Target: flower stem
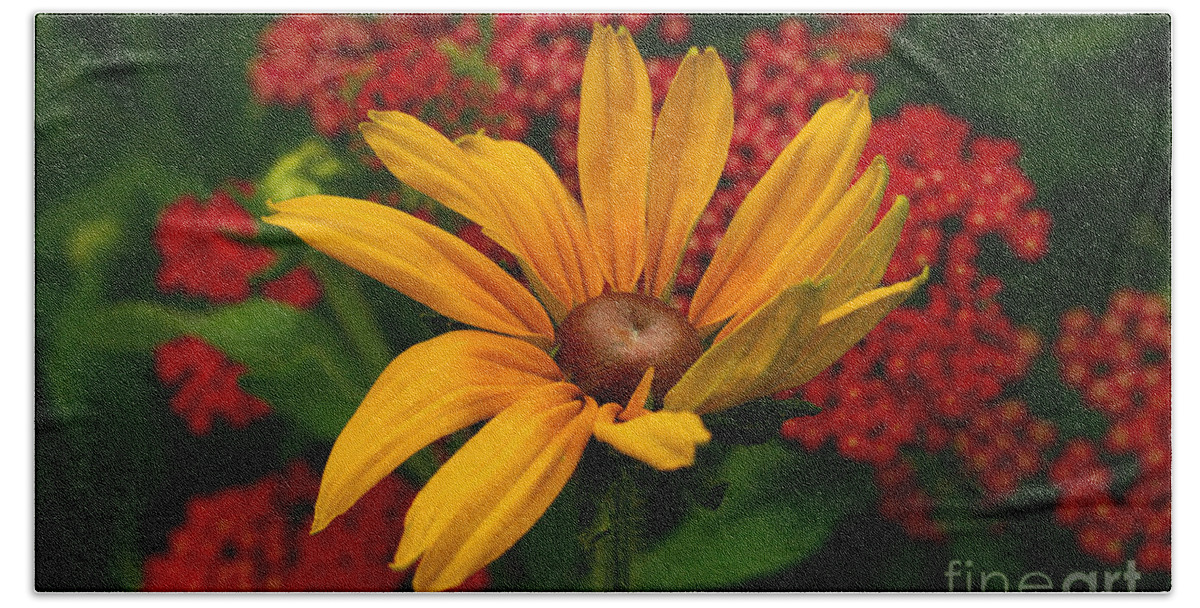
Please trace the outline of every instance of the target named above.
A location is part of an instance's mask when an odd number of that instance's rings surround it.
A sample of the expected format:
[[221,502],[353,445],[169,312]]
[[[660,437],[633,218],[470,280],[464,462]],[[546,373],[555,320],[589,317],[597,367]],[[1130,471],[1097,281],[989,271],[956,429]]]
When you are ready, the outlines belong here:
[[636,485],[629,459],[609,453],[604,460],[606,467],[611,473],[607,480],[607,486],[598,505],[593,523],[587,534],[590,539],[588,586],[593,591],[627,591],[632,589],[632,559],[635,552],[640,519]]

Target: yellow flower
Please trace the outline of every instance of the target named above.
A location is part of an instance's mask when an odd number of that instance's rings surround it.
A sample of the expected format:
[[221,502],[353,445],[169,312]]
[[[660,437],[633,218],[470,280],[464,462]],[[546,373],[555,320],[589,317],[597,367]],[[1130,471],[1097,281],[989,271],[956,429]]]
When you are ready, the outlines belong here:
[[[687,319],[665,306],[688,238],[722,174],[733,126],[732,92],[723,64],[713,49],[689,51],[676,74],[655,124],[646,67],[627,31],[596,26],[586,60],[582,86],[578,152],[582,206],[576,203],[544,160],[525,144],[472,135],[453,143],[410,115],[375,111],[360,130],[381,160],[400,180],[470,219],[517,257],[537,296],[468,244],[410,215],[372,202],[320,195],[279,202],[265,221],[288,228],[312,246],[456,320],[480,329],[449,332],[404,351],[383,372],[334,444],[322,481],[312,530],[320,531],[385,476],[424,446],[454,431],[490,419],[428,482],[411,505],[392,568],[405,568],[419,560],[413,587],[434,590],[451,588],[507,550],[530,529],[563,488],[591,437],[661,470],[692,465],[696,447],[710,438],[699,417],[805,382],[833,362],[922,283],[926,275],[877,289],[908,213],[901,196],[872,230],[888,176],[882,157],[853,181],[871,123],[866,96],[855,91],[822,107],[779,157],[740,207],[694,295]],[[618,372],[608,368],[610,355],[587,357],[602,348],[563,329],[598,325],[600,339],[645,340],[651,329],[608,325],[603,308],[616,306],[688,334],[679,339],[694,346],[618,361]],[[644,408],[651,393],[663,401],[660,412]],[[572,347],[584,360],[563,361]],[[557,337],[559,361],[548,354]]]

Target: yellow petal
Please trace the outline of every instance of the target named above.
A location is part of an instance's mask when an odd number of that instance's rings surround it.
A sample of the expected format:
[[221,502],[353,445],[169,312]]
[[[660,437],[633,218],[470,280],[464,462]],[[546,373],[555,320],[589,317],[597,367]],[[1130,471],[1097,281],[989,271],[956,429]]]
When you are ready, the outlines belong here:
[[709,442],[711,435],[704,426],[699,416],[691,412],[671,412],[661,411],[647,413],[627,422],[615,422],[611,415],[598,417],[594,429],[595,438],[613,446],[617,451],[642,461],[659,470],[668,471],[690,466],[694,463],[696,446]]
[[627,421],[645,414],[649,413],[645,406],[649,396],[654,376],[655,370],[654,365],[647,368],[642,378],[632,394],[626,407],[621,409],[617,417],[623,421]]
[[554,338],[553,326],[540,304],[524,287],[485,256],[450,234],[406,213],[371,202],[339,197],[315,195],[272,204],[276,214],[263,219],[267,222],[290,229],[311,246],[371,276],[444,315],[474,326],[515,336],[531,338],[548,345]]
[[887,165],[880,155],[815,228],[804,235],[797,233],[762,276],[751,288],[738,304],[738,314],[721,331],[718,340],[735,329],[754,311],[781,290],[804,280],[822,278],[820,271],[856,225],[858,220],[868,215],[873,219],[881,202],[887,182]]
[[602,273],[615,291],[634,292],[646,258],[646,199],[652,123],[651,93],[646,67],[625,27],[614,33],[610,26],[596,25],[585,62],[581,91],[578,154],[580,189],[589,231]]
[[443,135],[414,117],[400,112],[388,111],[372,111],[367,114],[371,122],[359,124],[364,138],[387,168],[401,181],[485,228],[498,229],[493,211],[497,206],[487,183],[478,176],[465,154]]
[[868,289],[877,286],[889,264],[904,227],[909,211],[908,200],[900,195],[873,230],[859,242],[850,255],[835,265],[829,263],[821,276],[832,276],[826,292],[826,312],[858,296]]
[[664,411],[687,411],[704,414],[722,410],[771,393],[779,375],[793,367],[804,343],[817,326],[821,311],[822,299],[821,287],[806,282],[785,290],[752,315],[742,326],[706,351],[664,397]]
[[731,86],[724,65],[714,49],[710,47],[700,54],[693,47],[684,59],[671,84],[656,123],[651,150],[647,224],[646,292],[653,297],[661,297],[670,290],[689,237],[716,188],[727,158],[734,124]]
[[497,141],[483,135],[468,135],[457,142],[479,174],[485,177],[500,203],[496,214],[502,215],[510,235],[510,251],[524,262],[528,272],[566,311],[600,294],[604,284],[595,260],[581,209],[539,154],[521,142]]
[[695,327],[704,329],[721,322],[737,313],[739,300],[748,292],[793,237],[811,232],[841,198],[849,185],[868,136],[871,121],[866,94],[852,92],[846,96],[822,106],[776,160],[743,202],[722,239],[690,305],[689,317]]
[[315,509],[313,532],[320,530],[355,503],[368,489],[423,447],[441,437],[494,415],[519,399],[549,392],[551,400],[570,401],[579,390],[566,382],[552,359],[544,352],[523,341],[491,333],[467,330],[447,333],[414,346],[400,354],[381,374],[336,440],[325,468]]
[[[452,459],[442,469],[450,469],[429,506],[419,507],[418,518],[431,511],[434,524],[425,530],[428,540],[413,581],[415,590],[442,590],[455,586],[506,551],[533,526],[557,496],[575,469],[590,436],[597,410],[595,402],[589,399],[585,405],[574,402],[547,410],[543,404],[542,413],[518,412],[503,421],[504,427],[482,438],[487,426],[458,452],[467,452],[458,464]],[[401,551],[413,525],[413,509],[418,509],[419,494],[410,509]],[[401,567],[407,555],[399,552],[393,567]],[[436,476],[421,494],[430,491]]]
[[[855,219],[835,251],[829,257],[816,276],[825,277],[837,275],[846,264],[851,255],[859,248],[866,236],[870,233],[878,215],[878,206],[872,205],[866,209]],[[895,199],[889,214],[897,210],[897,205],[903,205],[904,213],[904,218],[900,219],[901,227],[907,215],[907,198],[900,196]],[[880,223],[889,221],[886,216]],[[884,262],[885,266],[890,261],[890,257]],[[871,285],[877,284],[878,278]]]
[[582,403],[570,398],[562,399],[552,391],[541,390],[533,392],[504,409],[490,421],[443,465],[418,494],[405,516],[405,529],[392,566],[401,570],[416,561],[446,529],[459,510],[475,500],[474,496],[497,478],[510,478],[526,467],[535,458],[538,451],[579,412]]
[[811,379],[837,360],[876,326],[883,317],[897,307],[928,279],[927,267],[919,276],[907,281],[876,289],[861,295],[822,316],[819,327],[814,332],[791,368],[779,376],[782,380],[775,384],[771,392],[799,386]]

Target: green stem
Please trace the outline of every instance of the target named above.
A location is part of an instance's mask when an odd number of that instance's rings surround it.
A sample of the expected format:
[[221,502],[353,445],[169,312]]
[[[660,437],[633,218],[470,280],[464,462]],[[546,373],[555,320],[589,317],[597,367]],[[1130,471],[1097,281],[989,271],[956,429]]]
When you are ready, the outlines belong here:
[[329,259],[322,255],[308,256],[307,262],[324,286],[325,296],[339,324],[345,332],[355,351],[374,375],[381,372],[391,360],[388,347],[382,337],[381,331],[373,313],[368,305],[354,276],[335,266]]
[[588,588],[597,591],[629,591],[632,587],[632,559],[636,549],[639,517],[636,484],[630,467],[632,463],[626,458],[611,454],[605,459],[612,476],[607,479],[607,486],[598,504],[594,521],[586,536],[590,538],[589,557]]
[[614,530],[614,547],[613,572],[614,590],[626,591],[631,590],[631,576],[632,562],[637,534],[636,489],[627,459],[622,458],[623,462],[618,479],[614,481],[614,501],[615,505],[613,522]]

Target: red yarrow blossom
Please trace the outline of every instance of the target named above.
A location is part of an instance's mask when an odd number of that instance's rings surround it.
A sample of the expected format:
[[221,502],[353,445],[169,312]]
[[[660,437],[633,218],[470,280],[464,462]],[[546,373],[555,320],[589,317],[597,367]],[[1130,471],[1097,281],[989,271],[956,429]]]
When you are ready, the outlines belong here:
[[[382,110],[395,110],[418,116],[449,137],[457,137],[499,123],[485,114],[495,92],[490,86],[469,76],[456,74],[452,67],[450,58],[440,47],[438,38],[414,37],[396,40],[391,48],[375,54],[375,71],[365,80],[354,99],[355,123],[367,120],[369,111]],[[349,123],[343,126],[348,132],[354,125]]]
[[853,70],[846,58],[820,53],[807,24],[797,19],[787,19],[771,30],[759,29],[748,34],[744,42],[745,59],[738,68],[734,89],[734,101],[737,116],[729,160],[726,166],[725,177],[732,180],[746,180],[751,184],[756,183],[787,143],[808,121],[817,107],[823,102],[840,97],[850,90],[858,90],[871,94],[875,84],[870,74]]
[[356,17],[329,15],[290,15],[282,18],[265,30],[260,41],[260,54],[251,61],[248,67],[248,79],[255,98],[259,103],[292,106],[306,105],[310,110],[315,128],[323,135],[332,136],[353,120],[353,113],[342,92],[356,76],[367,73],[374,67],[370,53],[373,43],[370,29],[364,21]]
[[[1171,370],[1171,341],[1169,311],[1164,301],[1157,296],[1124,289],[1112,294],[1107,311],[1099,317],[1082,308],[1068,310],[1060,320],[1061,333],[1055,348],[1063,381],[1081,391],[1086,404],[1115,420],[1144,417],[1148,414],[1164,413],[1147,409],[1169,411],[1169,393]],[[1169,434],[1169,428],[1156,430],[1160,438]]]
[[1142,474],[1168,471],[1170,458],[1171,350],[1170,322],[1167,304],[1158,296],[1124,289],[1112,294],[1107,311],[1099,317],[1082,308],[1068,310],[1061,319],[1061,333],[1055,348],[1063,380],[1070,386],[1079,390],[1086,406],[1105,415],[1112,424],[1104,439],[1104,446],[1113,453],[1136,456]]
[[933,518],[933,510],[936,502],[918,483],[916,470],[908,460],[899,458],[876,470],[875,479],[881,493],[879,511],[884,517],[901,525],[909,536],[919,539],[941,541],[946,539],[946,526]]
[[[1048,252],[1052,218],[1046,210],[1029,207],[1035,196],[1034,184],[1018,165],[1020,146],[1010,140],[972,135],[970,123],[934,106],[902,106],[898,116],[881,118],[874,123],[863,157],[867,162],[879,154],[887,158],[890,174],[884,201],[905,194],[912,210],[883,280],[894,281],[921,271],[923,267],[943,268],[944,282],[961,298],[970,299],[980,281],[998,282],[980,277],[976,265],[981,239],[987,235],[998,235],[1020,261],[1037,262]],[[720,189],[712,200],[718,215],[732,215],[722,207],[743,199],[746,177],[763,173],[781,144],[780,115],[799,125],[808,119],[801,101],[820,95],[818,88],[806,93],[778,93],[777,75],[786,71],[766,55],[761,66],[749,61],[742,66],[735,94],[740,112],[725,176],[730,186]],[[679,285],[684,288],[711,255],[710,245],[718,240],[722,229],[711,237],[699,229],[681,267]],[[765,34],[748,36],[747,48],[770,49],[773,38]],[[802,26],[793,26],[787,33],[803,49],[805,39]],[[798,81],[825,85],[828,79],[812,71]],[[840,71],[834,82],[856,77],[850,72]]]
[[968,424],[955,433],[952,442],[955,452],[963,462],[967,470],[975,475],[989,503],[1012,496],[1020,482],[1032,478],[1042,470],[1046,460],[1044,453],[1053,446],[1057,436],[1057,429],[1051,422],[1033,417],[1023,402],[1009,401],[998,406],[989,408],[973,417]]
[[[154,231],[153,242],[163,261],[156,276],[157,287],[164,293],[180,292],[188,296],[201,297],[216,305],[243,302],[253,294],[252,278],[272,268],[278,258],[273,249],[247,241],[258,234],[255,218],[240,205],[230,192],[245,200],[254,195],[254,184],[238,180],[213,193],[211,200],[203,201],[190,194],[182,196],[165,209]],[[324,289],[308,267],[299,266],[276,278],[262,283],[261,292],[264,297],[304,310],[312,308],[321,298]]]
[[156,374],[162,383],[178,388],[169,401],[171,409],[185,421],[190,432],[199,436],[211,432],[215,418],[222,418],[235,428],[244,429],[252,422],[269,414],[271,410],[267,403],[245,392],[238,383],[239,377],[247,371],[244,365],[232,362],[220,351],[199,337],[183,336],[157,347],[154,352],[154,365]]
[[[903,275],[911,269],[927,266],[946,266],[948,275],[973,272],[980,238],[990,233],[1002,237],[1018,259],[1029,262],[1040,260],[1048,250],[1051,217],[1045,210],[1029,208],[1036,192],[1033,183],[1018,165],[1020,146],[1010,140],[971,135],[971,124],[936,107],[905,105],[895,117],[884,117],[875,123],[863,157],[869,159],[881,154],[888,160],[890,172],[885,201],[900,193],[910,198],[911,214],[885,278]],[[968,277],[956,284],[952,275],[946,279],[961,294],[974,282]],[[946,226],[950,218],[962,229],[948,233]]]
[[269,248],[244,241],[258,234],[254,218],[224,189],[215,191],[209,201],[202,201],[190,194],[182,196],[164,210],[153,233],[153,244],[163,260],[155,279],[157,286],[164,293],[180,292],[186,295],[205,298],[215,303],[232,303],[246,300],[251,294],[250,278],[265,271],[276,262],[277,255]]
[[[1068,444],[1051,468],[1050,479],[1063,494],[1057,513],[1059,523],[1075,531],[1082,550],[1112,564],[1131,557],[1145,570],[1169,570],[1171,551],[1170,527],[1171,515],[1170,465],[1171,461],[1171,342],[1169,308],[1161,296],[1123,288],[1111,295],[1106,311],[1098,316],[1083,308],[1070,309],[1060,318],[1060,336],[1054,348],[1064,383],[1080,391],[1085,406],[1101,413],[1111,424],[1101,442],[1077,439]],[[1130,460],[1136,462],[1136,477],[1122,496],[1112,486],[1113,470],[1106,461]]]
[[[149,557],[144,567],[144,591],[393,591],[401,588],[407,575],[387,568],[401,531],[403,519],[416,491],[394,475],[386,478],[318,537],[308,535],[312,517],[309,511],[318,491],[319,479],[303,462],[292,463],[285,472],[272,474],[253,484],[190,499],[182,526],[169,533],[166,552]],[[490,584],[486,571],[480,571],[459,590],[479,590]]]
[[373,36],[377,40],[377,44],[387,48],[399,47],[414,39],[441,40],[449,41],[461,47],[473,46],[482,43],[482,35],[477,17],[473,15],[427,14],[393,14],[381,16],[371,22]]
[[258,103],[308,108],[316,132],[327,138],[355,133],[356,124],[365,119],[368,110],[397,110],[421,116],[449,135],[460,135],[499,123],[484,114],[494,93],[488,83],[453,71],[446,45],[465,53],[483,41],[479,25],[474,16],[453,17],[446,15],[398,15],[379,17],[320,15],[292,15],[281,18],[266,29],[260,40],[260,53],[249,64],[249,83]]
[[[802,389],[805,398],[825,408],[820,415],[790,420],[782,429],[784,435],[814,450],[831,438],[842,456],[888,469],[903,445],[933,453],[949,450],[964,471],[977,481],[984,503],[995,503],[1011,495],[1021,482],[1033,479],[1042,470],[1058,434],[1054,424],[1031,415],[1022,402],[998,402],[1006,386],[1021,379],[1040,348],[1040,339],[1033,331],[1013,325],[996,300],[1004,285],[997,277],[983,275],[977,266],[981,236],[994,233],[1006,240],[1017,257],[1030,262],[1045,254],[1050,223],[1046,211],[1026,208],[1035,194],[1032,183],[1016,164],[1020,148],[1009,140],[971,136],[970,124],[935,107],[905,106],[898,117],[879,119],[873,128],[864,158],[887,157],[891,174],[885,200],[902,193],[909,197],[913,210],[885,276],[892,277],[928,266],[938,269],[943,284],[928,287],[930,302],[924,309],[900,309],[890,314],[853,350]],[[901,521],[914,537],[929,537],[921,526]]]
[[[993,420],[992,410],[1005,385],[1022,378],[1040,347],[1036,334],[1014,326],[993,300],[961,300],[941,284],[929,287],[930,304],[923,309],[900,308],[887,317],[837,364],[813,379],[801,389],[804,397],[824,410],[818,415],[799,418],[785,428],[785,435],[814,450],[832,437],[845,457],[879,465],[888,463],[903,444],[935,452],[947,447],[951,432]],[[1025,414],[1013,416],[1023,435],[1035,420]]]
[[[1019,147],[1010,140],[972,136],[970,124],[935,107],[905,106],[898,116],[876,120],[862,159],[885,156],[891,173],[884,201],[906,194],[913,209],[884,278],[888,280],[929,267],[942,277],[941,284],[928,287],[929,303],[925,308],[894,310],[857,346],[801,389],[805,398],[824,409],[819,415],[787,420],[781,434],[813,451],[830,441],[842,456],[878,467],[881,486],[901,493],[881,503],[881,510],[916,538],[938,538],[937,529],[923,505],[931,499],[910,475],[896,474],[904,447],[949,456],[978,483],[985,504],[1002,500],[1039,473],[1058,433],[1053,424],[1030,415],[1021,403],[1000,401],[1006,386],[1022,378],[1040,347],[1040,339],[1033,331],[1015,326],[995,300],[1004,286],[998,278],[982,274],[976,265],[983,235],[1000,235],[1020,260],[1035,261],[1046,253],[1051,222],[1048,212],[1027,208],[1034,195],[1033,183],[1018,167]],[[887,17],[874,22],[860,16],[846,16],[837,26],[816,38],[800,20],[786,20],[773,31],[757,30],[746,37],[746,60],[738,69],[734,94],[739,114],[723,182],[685,251],[677,283],[684,297],[719,242],[727,219],[755,176],[763,174],[789,134],[806,123],[813,102],[847,87],[871,88],[870,75],[853,72],[850,61],[876,54],[903,20]]]
[[680,14],[669,14],[663,16],[658,28],[658,35],[661,40],[669,44],[681,44],[687,41],[691,33],[691,24],[690,20],[686,15]]
[[[553,118],[558,121],[550,137],[559,174],[570,191],[578,196],[576,152],[580,88],[584,64],[585,48],[584,41],[595,23],[621,24],[635,34],[645,28],[653,18],[648,14],[603,15],[573,14],[520,15],[501,14],[494,17],[492,41],[487,50],[487,61],[499,70],[499,87],[491,112],[504,118],[497,133],[502,139],[524,139],[535,118]],[[652,87],[656,92],[656,108],[665,92],[665,85],[674,76],[676,63],[648,59]]]
[[1075,439],[1067,444],[1049,471],[1050,481],[1062,492],[1055,513],[1058,524],[1075,531],[1081,550],[1108,563],[1119,563],[1132,557],[1143,570],[1164,571],[1170,570],[1171,538],[1171,493],[1169,467],[1142,471],[1122,496],[1114,491],[1112,469],[1101,460],[1101,451],[1093,442],[1083,439]]
[[[493,26],[493,38],[487,52],[487,61],[499,70],[499,88],[495,101],[494,112],[508,117],[506,132],[500,134],[503,138],[523,139],[536,116],[557,118],[557,127],[551,137],[560,176],[574,175],[576,138],[579,110],[579,85],[583,73],[585,48],[581,34],[590,30],[592,24],[575,15],[496,15]],[[577,185],[568,179],[567,187],[577,194]]]

